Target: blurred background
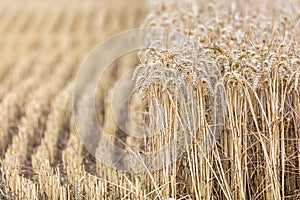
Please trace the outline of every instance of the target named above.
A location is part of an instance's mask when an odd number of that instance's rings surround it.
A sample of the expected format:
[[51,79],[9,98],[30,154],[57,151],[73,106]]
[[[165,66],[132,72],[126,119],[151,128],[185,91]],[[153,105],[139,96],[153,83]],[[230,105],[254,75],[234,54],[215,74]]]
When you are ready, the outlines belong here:
[[[46,1],[32,0],[24,0],[16,1],[0,1],[0,122],[0,200],[4,197],[22,198],[36,198],[36,185],[40,185],[42,192],[51,193],[54,187],[61,191],[53,193],[47,198],[55,200],[57,194],[66,195],[65,189],[58,185],[66,183],[66,176],[70,171],[67,167],[79,162],[75,157],[82,155],[81,167],[83,162],[87,172],[95,173],[95,161],[84,149],[78,136],[71,116],[72,88],[78,69],[91,50],[104,40],[117,33],[139,27],[141,23],[147,14],[149,8],[147,1],[133,0],[91,0],[87,1],[73,0]],[[49,175],[57,170],[61,171],[57,177]],[[99,96],[102,100],[99,106],[104,109],[103,98]],[[76,146],[66,144],[74,143],[75,139]],[[80,174],[78,167],[75,174]],[[46,198],[39,195],[39,199]],[[106,86],[111,85],[107,81]],[[50,184],[49,188],[43,188]],[[101,95],[106,95],[105,91]]]
[[130,0],[120,1],[114,0],[68,1],[70,0],[54,1],[49,0],[43,1],[34,0],[26,1],[1,1],[0,6],[0,38],[1,50],[0,57],[1,61],[0,72],[0,100],[12,89],[17,89],[26,79],[33,78],[34,74],[38,74],[45,81],[49,78],[58,66],[62,68],[69,68],[71,80],[76,70],[88,53],[98,44],[105,39],[112,35],[130,28],[138,27],[146,14],[147,6],[146,1]]

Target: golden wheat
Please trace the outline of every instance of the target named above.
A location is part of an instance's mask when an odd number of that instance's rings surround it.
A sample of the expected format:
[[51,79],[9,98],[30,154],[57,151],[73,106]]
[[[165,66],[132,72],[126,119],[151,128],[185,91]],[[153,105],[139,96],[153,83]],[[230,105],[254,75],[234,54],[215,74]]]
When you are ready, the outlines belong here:
[[[299,92],[300,60],[300,24],[299,1],[260,1],[254,0],[246,2],[230,0],[208,2],[204,0],[188,1],[155,1],[145,19],[147,6],[137,0],[111,1],[106,0],[86,2],[64,0],[59,2],[46,1],[42,3],[36,0],[0,2],[0,42],[1,46],[0,89],[0,199],[197,199],[300,199],[300,96]],[[115,159],[114,149],[109,149],[101,139],[94,138],[94,151],[105,153],[107,163],[97,162],[82,144],[72,115],[72,95],[75,76],[80,64],[91,49],[99,42],[120,31],[139,26],[143,27],[154,26],[176,30],[188,36],[188,44],[165,50],[146,49],[138,53],[141,62],[136,69],[134,74],[136,90],[130,102],[128,115],[137,121],[141,119],[149,126],[150,138],[135,138],[133,134],[141,134],[135,127],[125,127],[133,133],[130,137],[121,132],[114,121],[113,111],[109,108],[113,97],[114,84],[126,72],[137,64],[135,56],[127,56],[117,60],[106,73],[97,90],[96,101],[97,115],[103,130],[112,136],[113,142],[141,157],[145,154],[162,148],[172,141],[177,147],[178,153],[182,153],[176,161],[155,171],[149,169],[159,162],[158,153],[147,162],[146,173],[130,174],[106,166]],[[124,156],[121,161],[131,170],[138,170],[144,167],[134,162],[131,156]],[[169,148],[170,159],[175,158],[174,149]],[[88,116],[81,116],[87,126],[90,122]],[[162,105],[161,110],[154,109],[157,104]],[[78,102],[84,104],[87,99],[83,98]],[[122,113],[121,107],[114,111]],[[182,139],[192,136],[188,141]]]

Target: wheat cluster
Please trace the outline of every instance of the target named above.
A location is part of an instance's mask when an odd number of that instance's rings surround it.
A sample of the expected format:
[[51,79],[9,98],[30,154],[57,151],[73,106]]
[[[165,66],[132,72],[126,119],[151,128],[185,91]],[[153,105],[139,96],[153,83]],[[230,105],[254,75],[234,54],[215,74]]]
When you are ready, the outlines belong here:
[[[212,2],[200,1],[182,2],[175,2],[159,3],[154,11],[144,20],[143,27],[156,26],[178,31],[186,35],[187,41],[185,45],[180,44],[168,50],[158,50],[154,48],[140,52],[141,63],[136,70],[137,91],[146,95],[147,99],[159,101],[166,110],[165,119],[166,123],[162,131],[169,141],[178,137],[178,126],[182,126],[181,132],[192,135],[191,147],[186,151],[186,157],[181,158],[187,162],[184,166],[182,162],[177,163],[171,174],[180,184],[179,177],[183,175],[185,188],[184,194],[193,199],[266,199],[299,198],[299,73],[300,67],[299,58],[299,39],[300,23],[299,2],[291,2],[269,1],[262,3],[257,1],[243,2],[236,1]],[[174,96],[170,95],[172,88],[179,88],[180,92]],[[157,142],[150,139],[147,144],[158,147]],[[216,145],[211,148],[211,138],[217,139]],[[163,49],[164,45],[160,44],[152,44]],[[180,190],[183,185],[173,188]],[[184,88],[179,87],[184,83]]]

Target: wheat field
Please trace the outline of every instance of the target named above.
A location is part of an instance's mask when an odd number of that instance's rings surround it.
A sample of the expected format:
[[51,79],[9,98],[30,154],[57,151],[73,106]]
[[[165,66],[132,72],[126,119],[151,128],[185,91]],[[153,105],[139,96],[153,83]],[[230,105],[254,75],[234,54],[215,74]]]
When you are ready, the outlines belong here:
[[[87,2],[64,0],[58,1],[16,0],[0,2],[0,148],[0,199],[198,199],[300,199],[300,43],[300,0],[278,1],[263,1],[253,0],[246,2],[235,0],[214,1],[198,0],[167,1],[113,0],[92,0]],[[78,134],[72,105],[74,85],[79,67],[92,49],[98,44],[113,35],[136,27],[163,27],[184,33],[188,39],[187,44],[163,51],[150,48],[119,58],[106,73],[96,94],[97,117],[104,130],[112,136],[115,143],[139,156],[161,148],[171,141],[177,142],[188,135],[190,139],[183,144],[184,153],[169,165],[163,165],[161,169],[151,171],[145,165],[146,173],[127,173],[107,166],[90,155]],[[137,139],[120,132],[113,120],[113,113],[108,108],[113,98],[114,85],[126,71],[135,67],[136,96],[129,104],[134,117],[141,119],[138,111],[150,112],[148,107],[160,103],[164,114],[162,120],[158,115],[141,117],[149,126],[148,132],[159,132],[151,137]],[[111,163],[115,155],[100,138],[94,138],[94,152],[105,152],[107,163]],[[138,166],[129,158],[123,157],[122,162],[132,169]],[[179,88],[179,93],[171,92],[172,87]],[[88,124],[88,119],[82,116],[82,120]],[[162,122],[159,129],[156,121]]]

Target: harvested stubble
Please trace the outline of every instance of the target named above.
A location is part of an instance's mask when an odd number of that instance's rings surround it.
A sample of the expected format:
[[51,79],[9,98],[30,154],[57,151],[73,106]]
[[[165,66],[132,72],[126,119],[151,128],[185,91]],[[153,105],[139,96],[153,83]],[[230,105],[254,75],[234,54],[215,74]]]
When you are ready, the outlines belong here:
[[[98,186],[97,179],[88,178],[85,168],[89,168],[81,160],[86,159],[81,152],[83,148],[75,131],[71,115],[71,101],[75,74],[80,64],[91,49],[101,41],[115,33],[138,26],[143,18],[144,8],[136,3],[125,12],[121,12],[125,5],[129,5],[127,1],[120,2],[114,1],[92,1],[88,3],[77,1],[61,1],[57,2],[47,1],[42,2],[33,0],[25,1],[1,2],[0,7],[1,62],[0,73],[0,107],[1,111],[0,120],[0,157],[1,161],[0,180],[0,198],[25,199],[71,199],[83,197],[83,194],[89,194],[90,199],[94,199],[93,195],[102,200],[107,191]],[[83,183],[87,185],[82,194],[74,182],[86,176]],[[96,163],[89,164],[94,168]],[[108,78],[106,85],[110,85]],[[90,190],[95,192],[86,192]],[[109,194],[113,197],[113,193]]]
[[[160,26],[180,31],[190,37],[187,45],[167,51],[151,50],[140,52],[142,62],[136,73],[137,93],[144,95],[147,106],[161,103],[164,109],[161,129],[157,130],[156,119],[145,117],[151,128],[159,134],[141,141],[129,137],[121,139],[133,150],[139,152],[155,150],[185,134],[193,135],[186,153],[171,165],[160,170],[142,174],[131,174],[123,173],[96,162],[88,155],[77,134],[71,111],[71,99],[74,76],[82,59],[96,43],[119,31],[139,25],[145,11],[137,0],[123,3],[105,0],[86,3],[63,1],[54,3],[34,1],[2,2],[0,8],[0,42],[4,52],[1,56],[0,79],[0,155],[1,161],[0,198],[25,199],[238,199],[300,199],[300,98],[299,94],[300,56],[300,1],[269,1],[261,2],[254,0],[247,2],[226,0],[221,2],[192,1],[176,2],[168,1],[155,5],[142,26]],[[113,135],[118,135],[118,129],[112,122],[112,112],[105,107],[110,103],[112,84],[125,72],[116,70],[118,66],[125,70],[133,66],[135,60],[122,58],[115,65],[105,78],[106,85],[99,90],[97,95],[99,119],[105,130]],[[109,152],[99,140],[94,151],[107,150],[108,159],[113,159],[113,152]],[[133,100],[132,110],[144,108]],[[177,96],[170,86],[181,89]],[[212,137],[218,139],[213,147],[210,141]]]

